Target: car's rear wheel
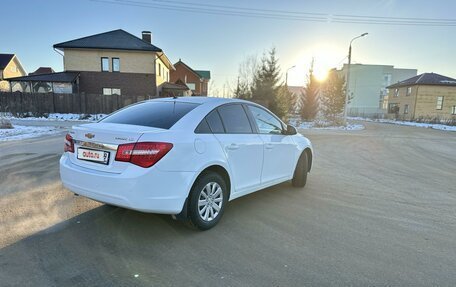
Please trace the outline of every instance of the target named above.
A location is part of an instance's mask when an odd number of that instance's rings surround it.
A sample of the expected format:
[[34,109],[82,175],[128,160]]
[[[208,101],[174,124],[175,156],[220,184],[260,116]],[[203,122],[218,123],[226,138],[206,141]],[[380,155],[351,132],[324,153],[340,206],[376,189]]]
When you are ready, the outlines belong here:
[[207,230],[215,226],[220,220],[223,214],[226,205],[228,201],[228,192],[225,181],[223,179],[219,174],[212,172],[204,173],[198,178],[191,191],[190,194],[188,209],[190,222],[196,227],[201,230]]
[[292,185],[295,187],[303,187],[306,185],[308,169],[308,162],[307,153],[303,152],[298,161],[297,165],[295,169],[294,174],[292,181]]

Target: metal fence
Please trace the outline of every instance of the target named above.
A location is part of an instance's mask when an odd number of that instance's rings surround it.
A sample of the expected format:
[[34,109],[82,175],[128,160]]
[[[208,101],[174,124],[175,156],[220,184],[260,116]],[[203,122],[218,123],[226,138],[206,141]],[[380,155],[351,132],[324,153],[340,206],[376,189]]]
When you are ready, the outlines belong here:
[[98,114],[100,113],[107,114],[135,102],[146,100],[145,96],[133,96],[112,95],[90,94],[81,93],[77,94],[38,93],[3,92],[0,92],[0,112],[12,113],[14,115],[28,114],[35,115],[41,115],[51,113],[66,113],[89,114]]

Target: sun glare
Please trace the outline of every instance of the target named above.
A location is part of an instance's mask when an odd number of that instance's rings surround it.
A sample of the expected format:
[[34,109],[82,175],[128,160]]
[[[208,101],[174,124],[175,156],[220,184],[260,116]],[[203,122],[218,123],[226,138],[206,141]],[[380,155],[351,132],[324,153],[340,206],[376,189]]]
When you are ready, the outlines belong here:
[[317,80],[321,82],[325,80],[326,80],[328,73],[329,70],[325,68],[321,67],[322,68],[316,68],[314,71],[314,75]]
[[313,59],[314,64],[313,71],[316,79],[320,82],[326,80],[328,74],[331,69],[340,67],[344,60],[343,57],[345,52],[342,48],[336,47],[332,44],[322,43],[301,51],[299,56],[297,57],[298,61],[295,62],[297,68],[291,71],[289,75],[289,82],[293,84],[296,83],[304,84],[301,79],[306,79],[305,74],[307,76]]

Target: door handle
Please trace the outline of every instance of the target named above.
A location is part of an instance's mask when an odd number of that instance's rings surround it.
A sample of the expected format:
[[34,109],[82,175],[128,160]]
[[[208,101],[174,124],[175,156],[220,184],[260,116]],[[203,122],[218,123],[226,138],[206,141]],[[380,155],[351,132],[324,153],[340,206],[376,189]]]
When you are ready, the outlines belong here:
[[235,150],[239,149],[240,146],[234,143],[230,144],[232,145],[227,146],[227,149],[231,150]]
[[274,145],[272,144],[265,144],[265,148],[268,149],[273,149],[274,147]]

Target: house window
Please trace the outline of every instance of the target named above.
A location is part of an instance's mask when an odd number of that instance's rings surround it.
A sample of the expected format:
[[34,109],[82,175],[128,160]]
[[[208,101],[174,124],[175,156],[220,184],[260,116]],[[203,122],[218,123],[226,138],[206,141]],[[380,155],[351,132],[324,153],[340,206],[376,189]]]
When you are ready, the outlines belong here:
[[103,95],[121,95],[121,89],[117,88],[103,88]]
[[104,72],[109,72],[109,58],[107,57],[102,57],[101,60],[101,70]]
[[412,88],[411,87],[407,87],[407,89],[406,96],[410,96],[411,94]]
[[384,74],[383,77],[384,77],[383,82],[383,86],[389,86],[391,83],[392,75],[390,74]]
[[408,114],[409,112],[409,105],[407,104],[405,105],[404,106],[404,114]]
[[120,59],[118,58],[112,58],[112,71],[115,72],[120,72]]
[[159,76],[161,76],[161,65],[159,62],[158,67]]
[[456,105],[454,106],[452,106],[451,110],[451,114],[454,115],[456,115]]
[[187,86],[190,90],[194,91],[196,88],[196,84],[194,83],[186,83]]
[[443,96],[438,96],[437,99],[436,109],[438,110],[442,110],[443,106],[443,102],[444,98]]
[[397,87],[394,91],[394,96],[397,97],[399,96],[399,90]]
[[395,103],[392,103],[388,104],[388,113],[393,114],[394,114],[399,112],[399,104]]

